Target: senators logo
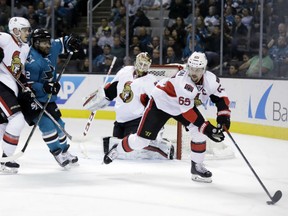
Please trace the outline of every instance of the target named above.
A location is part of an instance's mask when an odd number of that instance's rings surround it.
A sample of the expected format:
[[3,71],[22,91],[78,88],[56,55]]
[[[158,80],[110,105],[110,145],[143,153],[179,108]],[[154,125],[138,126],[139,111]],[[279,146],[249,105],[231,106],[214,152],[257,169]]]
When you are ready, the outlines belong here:
[[134,95],[131,89],[131,83],[133,82],[129,81],[125,83],[124,86],[122,93],[119,94],[121,95],[119,95],[121,99],[122,99],[124,103],[128,103],[132,101]]

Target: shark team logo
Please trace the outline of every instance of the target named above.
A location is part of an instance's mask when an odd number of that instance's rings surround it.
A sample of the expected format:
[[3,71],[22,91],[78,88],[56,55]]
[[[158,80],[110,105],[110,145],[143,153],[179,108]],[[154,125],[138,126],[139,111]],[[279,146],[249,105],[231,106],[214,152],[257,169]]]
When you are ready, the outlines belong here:
[[[254,107],[252,107],[252,100],[251,95],[249,99],[248,110],[248,118],[252,118],[259,119],[267,120],[266,113],[266,106],[269,94],[270,94],[271,90],[273,85],[271,85],[264,93],[260,99],[258,104],[256,108],[256,111]],[[255,110],[255,116],[253,116],[253,111],[251,110]]]

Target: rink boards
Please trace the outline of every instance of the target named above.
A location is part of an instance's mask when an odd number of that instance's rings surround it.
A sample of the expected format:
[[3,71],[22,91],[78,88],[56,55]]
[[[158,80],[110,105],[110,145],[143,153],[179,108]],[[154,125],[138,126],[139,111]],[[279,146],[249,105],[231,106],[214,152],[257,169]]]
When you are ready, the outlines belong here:
[[[231,131],[241,133],[288,140],[288,99],[287,95],[288,89],[287,81],[281,80],[238,79],[221,78],[221,82],[229,96],[231,102],[230,107],[232,113],[231,120]],[[105,79],[105,75],[64,75],[61,79],[61,89],[59,93],[57,102],[62,112],[63,117],[84,118],[88,118],[91,113],[82,107],[84,97],[94,91],[102,85]],[[213,123],[216,116],[216,108],[210,100],[203,101],[203,105],[200,109],[204,115]],[[115,113],[113,110],[114,102],[111,102],[109,106],[103,110],[98,110],[95,118],[102,119],[115,119]],[[109,79],[110,81],[113,77],[112,75]]]

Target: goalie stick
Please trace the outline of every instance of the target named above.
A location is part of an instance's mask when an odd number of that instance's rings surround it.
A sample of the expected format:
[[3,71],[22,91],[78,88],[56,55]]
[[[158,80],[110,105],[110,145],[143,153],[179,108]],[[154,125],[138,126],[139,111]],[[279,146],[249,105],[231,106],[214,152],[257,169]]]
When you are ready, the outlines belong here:
[[[11,156],[5,157],[0,158],[0,162],[6,162],[10,161],[15,160],[23,155],[38,125],[45,111],[47,106],[49,103],[52,96],[52,94],[49,94],[47,100],[43,106],[43,107],[39,115],[37,120],[34,125],[23,147],[20,152]],[[73,52],[69,52],[69,54],[63,66],[61,71],[58,76],[56,80],[56,82],[59,82],[61,78],[62,74],[63,74],[73,54]]]
[[240,148],[237,144],[235,140],[234,140],[232,136],[226,127],[224,125],[224,129],[225,131],[228,135],[245,161],[246,163],[249,167],[260,184],[270,199],[270,200],[266,202],[268,205],[272,205],[279,201],[280,200],[282,196],[282,192],[279,190],[278,189],[272,197],[269,192],[257,174],[254,170],[253,168],[243,153]]
[[[86,136],[93,120],[96,114],[96,111],[92,111],[90,115],[84,129],[83,134],[85,136]],[[105,78],[103,86],[107,83],[109,76],[110,75],[116,61],[117,57],[114,56],[114,57],[111,64],[107,74]],[[93,98],[96,96],[97,92],[95,92],[91,94],[86,100],[83,105],[84,106]]]
[[[44,109],[44,112],[53,122],[70,140],[72,140],[72,136],[59,124],[49,112]],[[13,72],[9,71],[12,76],[17,83],[21,88],[23,90],[27,89],[26,88],[22,82],[17,78]],[[43,109],[43,105],[35,98],[33,98],[33,100],[37,105],[41,109]]]

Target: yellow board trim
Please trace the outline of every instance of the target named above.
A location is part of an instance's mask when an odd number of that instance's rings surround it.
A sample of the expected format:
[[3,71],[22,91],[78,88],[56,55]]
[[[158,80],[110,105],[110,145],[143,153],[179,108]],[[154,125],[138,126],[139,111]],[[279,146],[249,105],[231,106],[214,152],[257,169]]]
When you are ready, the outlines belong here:
[[[239,122],[232,122],[230,130],[232,132],[250,135],[262,136],[263,137],[274,138],[279,139],[288,140],[288,128],[279,127],[263,125],[258,124],[254,124]],[[84,118],[88,119],[91,113],[91,112],[87,110],[83,110],[61,109],[62,116],[65,118]],[[110,110],[98,110],[96,113],[95,119],[111,120],[115,120],[116,116],[115,112]],[[216,121],[213,119],[208,119],[211,123],[215,125]]]

